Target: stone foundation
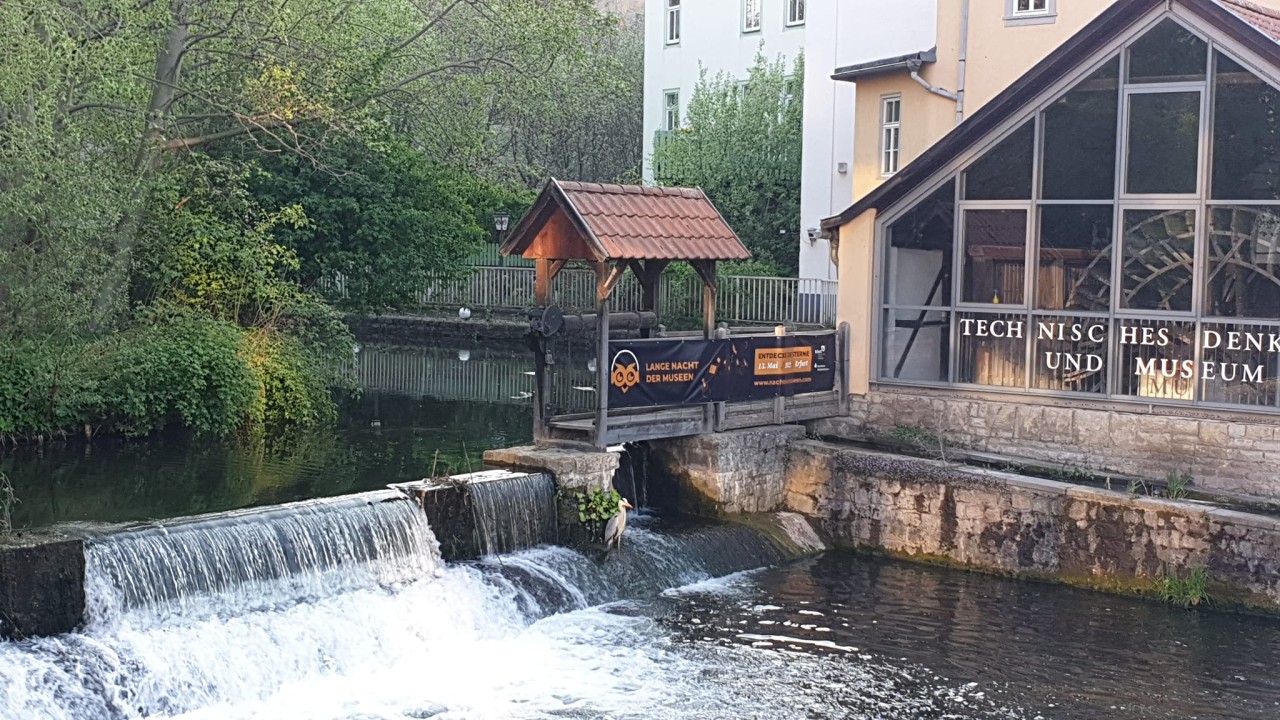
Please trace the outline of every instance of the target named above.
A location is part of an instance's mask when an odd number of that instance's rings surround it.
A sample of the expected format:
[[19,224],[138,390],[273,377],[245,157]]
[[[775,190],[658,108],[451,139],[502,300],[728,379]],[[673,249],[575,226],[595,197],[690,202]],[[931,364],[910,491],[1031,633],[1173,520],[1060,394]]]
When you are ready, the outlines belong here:
[[805,440],[791,445],[787,467],[786,507],[811,518],[840,545],[881,550],[908,558],[938,560],[994,571],[1128,591],[1152,590],[1161,577],[1205,568],[1211,580],[1211,595],[1228,604],[1280,611],[1280,519],[1242,513],[1194,503],[1163,500],[1021,476]]
[[655,441],[650,442],[651,458],[676,483],[681,510],[711,516],[772,512],[782,506],[784,500],[787,445],[805,435],[804,427],[797,426],[771,426],[759,428]]
[[485,464],[508,469],[548,472],[553,476],[561,496],[559,511],[561,526],[578,525],[577,506],[572,495],[594,491],[609,492],[613,486],[613,479],[620,463],[620,454],[616,452],[600,452],[552,447],[523,446],[486,451],[483,456]]
[[956,391],[933,391],[879,386],[865,396],[854,396],[851,417],[815,423],[814,432],[831,437],[857,438],[888,434],[896,427],[916,428],[942,438],[946,446],[1033,460],[1062,468],[1162,479],[1172,470],[1191,474],[1195,486],[1206,491],[1280,501],[1280,417],[1230,413],[1190,407],[1184,409],[1014,395],[996,397]]

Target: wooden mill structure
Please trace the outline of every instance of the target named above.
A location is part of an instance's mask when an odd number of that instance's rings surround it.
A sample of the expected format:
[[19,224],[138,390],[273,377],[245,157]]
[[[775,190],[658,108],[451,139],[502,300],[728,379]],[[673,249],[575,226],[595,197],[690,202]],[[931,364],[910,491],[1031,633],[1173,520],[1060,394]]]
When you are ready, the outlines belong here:
[[[542,351],[535,356],[534,436],[537,441],[587,442],[600,448],[619,443],[710,432],[733,427],[723,403],[689,407],[619,410],[610,411],[608,402],[610,374],[611,297],[626,272],[634,273],[642,292],[642,312],[626,329],[638,329],[642,338],[648,338],[657,322],[659,277],[671,263],[687,262],[701,280],[703,303],[702,339],[710,339],[716,334],[717,262],[750,259],[750,254],[702,190],[568,182],[551,179],[500,249],[503,256],[518,255],[535,263],[535,302],[541,312],[553,307],[555,276],[571,262],[595,269],[596,303],[594,317],[575,318],[595,323],[595,412],[546,417],[548,371]],[[739,427],[797,418],[784,418],[770,405],[769,422],[747,422]],[[835,414],[829,401],[820,413],[811,417]],[[553,309],[550,323],[561,322]],[[834,400],[826,392],[823,401]]]

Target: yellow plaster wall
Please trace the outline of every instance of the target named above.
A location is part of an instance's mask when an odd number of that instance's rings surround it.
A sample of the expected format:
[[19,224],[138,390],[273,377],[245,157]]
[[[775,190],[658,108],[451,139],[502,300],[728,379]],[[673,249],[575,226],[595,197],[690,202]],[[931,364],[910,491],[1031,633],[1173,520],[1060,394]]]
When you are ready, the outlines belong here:
[[876,211],[871,210],[840,228],[839,259],[839,274],[838,321],[849,323],[849,392],[854,395],[866,395],[870,389],[872,339],[874,232]]

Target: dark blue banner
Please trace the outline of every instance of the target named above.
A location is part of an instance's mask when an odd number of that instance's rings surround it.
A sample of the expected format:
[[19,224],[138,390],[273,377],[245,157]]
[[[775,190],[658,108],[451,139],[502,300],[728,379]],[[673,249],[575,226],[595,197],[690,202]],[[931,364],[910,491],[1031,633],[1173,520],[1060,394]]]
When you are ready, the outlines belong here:
[[622,341],[610,342],[609,385],[609,407],[614,408],[701,404],[712,402],[738,402],[833,390],[835,385],[835,351],[836,333],[816,335],[769,337],[748,337],[714,340],[693,339]]

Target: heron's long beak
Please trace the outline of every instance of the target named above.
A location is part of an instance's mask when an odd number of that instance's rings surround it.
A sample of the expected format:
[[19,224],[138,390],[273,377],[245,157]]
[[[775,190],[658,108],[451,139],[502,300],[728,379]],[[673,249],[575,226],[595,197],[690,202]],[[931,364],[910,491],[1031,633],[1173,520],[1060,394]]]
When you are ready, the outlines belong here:
[[623,498],[622,503],[625,507],[630,509],[634,509],[634,507],[630,502]]

